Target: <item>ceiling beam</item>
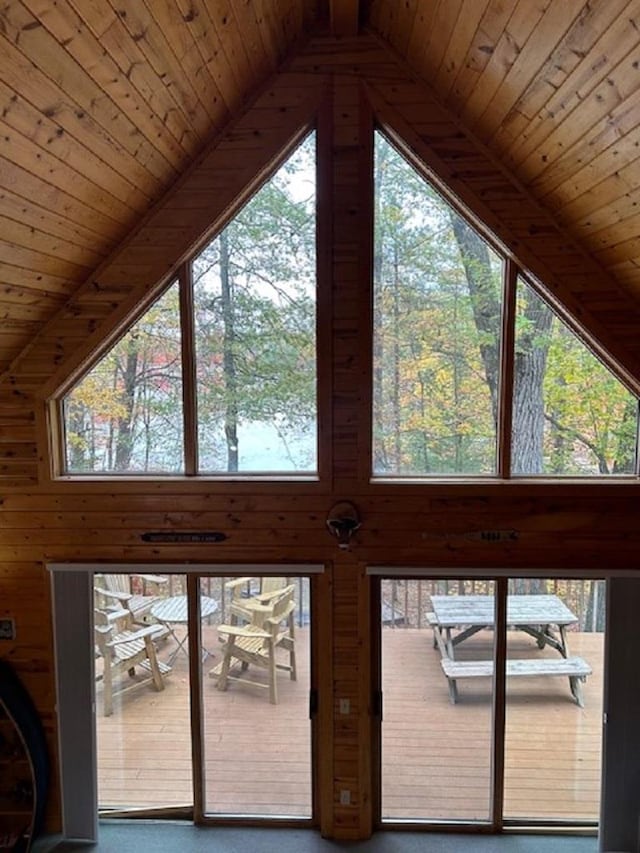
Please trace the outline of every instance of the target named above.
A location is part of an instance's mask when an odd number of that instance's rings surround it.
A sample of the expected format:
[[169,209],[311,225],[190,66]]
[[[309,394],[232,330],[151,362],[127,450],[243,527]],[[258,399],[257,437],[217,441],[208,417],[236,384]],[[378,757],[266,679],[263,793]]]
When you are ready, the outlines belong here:
[[359,0],[329,0],[329,5],[330,23],[331,31],[334,36],[354,36],[358,34],[359,28]]

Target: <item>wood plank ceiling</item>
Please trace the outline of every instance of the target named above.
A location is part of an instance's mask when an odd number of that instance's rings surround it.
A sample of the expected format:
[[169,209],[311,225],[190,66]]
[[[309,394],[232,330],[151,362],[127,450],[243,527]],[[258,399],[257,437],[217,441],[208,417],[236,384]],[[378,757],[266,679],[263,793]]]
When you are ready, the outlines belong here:
[[359,19],[400,55],[474,136],[501,158],[519,181],[628,293],[630,300],[640,300],[640,0],[370,0],[301,0],[39,0],[7,0],[0,10],[0,237],[0,374],[8,372],[17,356],[162,196],[304,38],[330,18],[335,35],[353,36]]
[[417,75],[431,82],[441,102],[457,115],[466,128],[496,153],[525,187],[565,225],[603,266],[637,296],[640,292],[640,18],[640,1],[631,0],[450,0],[437,2],[373,0],[370,17],[373,28],[405,57]]
[[123,0],[117,3],[106,0],[13,0],[0,7],[0,319],[0,373],[175,181],[185,168],[238,111],[261,83],[271,75],[317,17],[316,0]]

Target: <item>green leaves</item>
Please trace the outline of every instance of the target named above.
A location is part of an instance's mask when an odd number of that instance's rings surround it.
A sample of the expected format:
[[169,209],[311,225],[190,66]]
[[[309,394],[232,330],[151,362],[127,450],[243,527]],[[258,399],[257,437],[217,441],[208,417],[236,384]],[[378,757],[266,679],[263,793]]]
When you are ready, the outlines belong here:
[[[492,473],[495,469],[496,430],[493,398],[497,393],[497,376],[500,329],[500,260],[423,178],[392,147],[381,134],[376,134],[375,192],[374,307],[374,470],[376,474],[420,476],[434,474]],[[494,388],[487,379],[489,363]]]
[[[316,375],[315,360],[315,164],[314,138],[310,136],[210,245],[194,261],[194,293],[200,458],[204,469],[214,471],[237,470],[315,470]],[[258,456],[252,449],[261,444]],[[238,451],[229,453],[230,444]]]

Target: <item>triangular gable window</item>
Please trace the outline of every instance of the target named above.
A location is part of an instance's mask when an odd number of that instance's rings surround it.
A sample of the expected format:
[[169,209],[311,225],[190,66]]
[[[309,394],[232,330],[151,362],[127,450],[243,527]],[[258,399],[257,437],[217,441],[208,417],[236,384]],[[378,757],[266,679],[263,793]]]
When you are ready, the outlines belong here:
[[[547,304],[541,286],[533,284],[486,231],[472,222],[441,185],[409,162],[382,132],[375,132],[374,197],[372,474],[375,478],[416,479],[460,477],[568,477],[634,475],[637,470],[638,401]],[[310,134],[215,238],[183,265],[177,278],[129,330],[62,400],[65,458],[62,471],[69,474],[317,475],[316,238],[315,134]],[[509,285],[517,280],[516,299],[507,296]]]
[[63,400],[67,470],[71,473],[175,473],[184,470],[183,439],[181,344],[178,284],[174,283],[168,289],[74,388]]
[[192,263],[196,381],[198,408],[198,451],[201,471],[214,473],[315,472],[317,468],[315,331],[316,277],[315,160],[314,137],[309,137],[277,172]]
[[[416,478],[462,476],[588,476],[635,474],[639,402],[552,310],[541,296],[519,276],[515,313],[505,315],[509,301],[505,298],[507,261],[494,237],[483,236],[437,188],[413,167],[380,131],[375,138],[374,184],[375,190],[372,470],[375,478]],[[506,327],[515,343],[515,352],[507,352],[501,336]]]
[[316,403],[316,221],[315,134],[310,134],[215,238],[184,266],[178,280],[63,399],[66,473],[260,474],[315,475],[317,470]]
[[511,467],[514,475],[579,476],[633,475],[635,471],[638,421],[638,401],[529,285],[519,276],[516,303]]

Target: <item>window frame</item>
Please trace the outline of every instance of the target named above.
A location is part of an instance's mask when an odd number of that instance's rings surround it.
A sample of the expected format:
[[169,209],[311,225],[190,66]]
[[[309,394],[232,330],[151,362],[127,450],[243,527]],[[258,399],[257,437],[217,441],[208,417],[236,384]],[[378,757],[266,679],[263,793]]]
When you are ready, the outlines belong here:
[[[77,358],[70,374],[56,384],[53,394],[45,387],[42,434],[47,436],[48,457],[41,465],[43,480],[86,482],[194,481],[305,485],[323,483],[326,491],[330,481],[332,421],[331,339],[332,331],[331,292],[331,253],[324,244],[331,238],[331,224],[325,196],[328,191],[327,166],[331,159],[330,136],[327,120],[321,114],[318,120],[301,126],[270,164],[237,198],[235,202],[173,267],[141,297],[137,294],[117,310],[109,332],[88,356]],[[195,406],[187,398],[194,390],[184,390],[192,381],[186,367],[185,350],[193,349],[193,340],[185,342],[185,324],[181,321],[183,378],[184,448],[185,471],[171,474],[140,472],[71,472],[67,469],[63,398],[172,284],[178,280],[182,313],[185,288],[182,279],[190,277],[192,260],[230,221],[311,133],[315,133],[316,165],[316,451],[317,469],[315,473],[198,473],[197,444],[193,444]],[[428,164],[412,150],[409,143],[388,123],[378,119],[373,122],[372,133],[381,133],[386,140],[481,237],[504,261],[502,335],[495,473],[482,475],[452,474],[384,476],[372,472],[373,396],[368,398],[369,459],[360,462],[363,479],[370,484],[390,486],[474,483],[488,485],[504,482],[568,484],[572,482],[617,484],[637,481],[640,475],[640,436],[637,440],[634,474],[577,476],[511,475],[511,442],[503,438],[511,434],[513,377],[513,342],[516,282],[519,277],[539,296],[588,349],[638,401],[640,411],[640,395],[634,379],[555,297],[554,293],[519,261],[515,253],[495,235]],[[369,277],[369,299],[373,300],[373,280]],[[636,428],[640,434],[640,416]]]
[[[446,204],[472,228],[503,261],[501,336],[496,434],[496,471],[489,474],[452,474],[380,475],[373,471],[373,393],[370,394],[369,419],[370,436],[369,483],[377,485],[424,485],[469,483],[490,484],[503,482],[530,483],[625,483],[637,481],[640,476],[640,395],[632,379],[602,346],[590,335],[555,297],[550,289],[523,265],[505,243],[499,239],[440,177],[434,170],[417,155],[395,129],[385,122],[377,120],[374,124],[373,133],[381,135],[422,179],[427,182]],[[518,278],[522,280],[551,310],[555,315],[603,365],[637,401],[635,466],[632,474],[600,475],[585,475],[513,474],[511,469],[516,303]],[[370,285],[372,305],[374,296],[373,270]],[[373,216],[371,225],[375,232],[375,222]],[[373,372],[369,378],[373,389]]]
[[[247,483],[291,483],[314,484],[327,479],[328,463],[326,443],[321,440],[321,435],[328,433],[322,421],[328,419],[320,400],[328,400],[329,377],[321,355],[329,349],[325,340],[329,326],[328,305],[321,295],[326,287],[327,274],[320,246],[320,235],[329,230],[323,222],[319,199],[322,176],[321,151],[326,151],[326,130],[319,121],[302,126],[260,176],[238,196],[235,203],[193,246],[185,257],[178,260],[170,272],[150,288],[134,305],[121,311],[111,330],[92,353],[80,362],[45,402],[45,419],[47,428],[50,465],[49,477],[55,480],[82,482],[93,481],[107,482],[146,481],[216,481]],[[304,142],[314,136],[315,160],[315,391],[316,404],[315,471],[291,472],[199,472],[198,467],[198,438],[192,266],[195,258],[220,235],[231,221],[271,179]],[[175,473],[138,471],[106,472],[97,471],[77,472],[68,470],[64,399],[91,371],[146,313],[174,284],[178,285],[181,341],[183,429],[183,470]]]

